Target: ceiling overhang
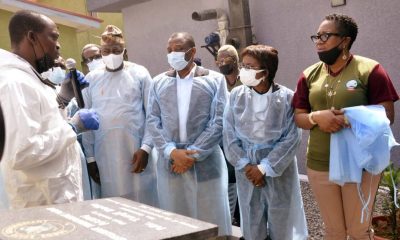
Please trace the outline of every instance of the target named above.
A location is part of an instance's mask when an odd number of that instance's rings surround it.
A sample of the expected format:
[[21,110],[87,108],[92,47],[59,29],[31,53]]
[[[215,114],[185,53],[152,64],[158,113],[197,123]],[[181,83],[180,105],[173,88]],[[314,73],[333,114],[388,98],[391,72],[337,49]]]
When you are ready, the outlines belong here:
[[89,11],[96,12],[122,12],[122,9],[130,6],[133,5],[148,1],[152,1],[150,0],[87,0],[87,6]]
[[75,28],[81,31],[90,28],[99,28],[103,20],[93,17],[81,14],[76,13],[69,11],[49,6],[35,2],[26,0],[0,0],[0,9],[6,10],[11,12],[15,12],[21,10],[28,10],[40,13],[47,16],[52,19],[55,23],[64,25]]

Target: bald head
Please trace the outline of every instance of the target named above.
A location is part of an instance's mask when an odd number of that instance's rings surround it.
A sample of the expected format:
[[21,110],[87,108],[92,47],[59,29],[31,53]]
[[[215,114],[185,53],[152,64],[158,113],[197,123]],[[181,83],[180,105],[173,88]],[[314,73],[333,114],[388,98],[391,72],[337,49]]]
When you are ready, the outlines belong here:
[[181,42],[184,47],[190,48],[195,47],[195,42],[193,38],[193,36],[186,32],[176,32],[171,35],[168,41],[170,42],[173,41]]
[[10,21],[8,26],[11,43],[12,46],[15,46],[19,44],[27,34],[30,31],[37,33],[42,33],[50,23],[55,25],[53,21],[49,18],[41,14],[31,11],[23,10],[15,13],[12,17]]

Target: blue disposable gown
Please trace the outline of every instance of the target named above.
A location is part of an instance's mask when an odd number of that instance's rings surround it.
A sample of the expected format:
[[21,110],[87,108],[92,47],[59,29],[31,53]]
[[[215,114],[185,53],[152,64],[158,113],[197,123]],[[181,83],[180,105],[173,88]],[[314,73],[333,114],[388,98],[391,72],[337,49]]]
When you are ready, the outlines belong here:
[[[173,212],[219,225],[219,235],[231,235],[230,215],[227,188],[227,171],[222,152],[219,146],[222,136],[222,117],[227,94],[226,84],[222,75],[196,66],[193,81],[186,128],[187,132],[187,142],[179,142],[179,119],[177,97],[177,85],[176,72],[171,71],[158,75],[154,80],[154,85],[150,91],[148,125],[152,136],[154,145],[158,151],[157,175],[159,200],[161,208]],[[194,155],[196,161],[192,168],[182,174],[172,173],[169,153],[173,147],[180,149],[189,149],[199,151]]]
[[103,67],[90,72],[85,78],[90,82],[89,86],[83,90],[83,95],[86,108],[93,108],[99,116],[100,126],[98,130],[83,134],[83,145],[86,157],[94,157],[99,168],[101,184],[101,197],[109,197],[124,196],[136,201],[152,205],[157,205],[156,178],[154,170],[151,161],[145,171],[139,174],[132,173],[132,161],[134,153],[144,144],[152,147],[150,135],[146,134],[145,118],[146,104],[148,95],[148,91],[151,84],[151,78],[146,68],[142,66],[129,62],[124,62],[124,66],[122,70],[115,72],[109,72]]
[[394,138],[390,126],[390,122],[386,115],[384,107],[380,105],[371,105],[367,106],[359,106],[344,108],[344,113],[350,123],[351,127],[342,130],[331,135],[330,148],[330,155],[329,180],[343,186],[347,182],[356,183],[361,183],[363,169],[375,175],[379,174],[390,164],[390,151],[393,146],[399,145]]
[[[223,140],[227,158],[236,169],[236,179],[238,187],[239,204],[241,212],[241,227],[243,235],[246,240],[266,239],[268,233],[271,238],[281,240],[307,239],[307,228],[300,190],[295,154],[301,138],[301,130],[296,127],[293,118],[294,113],[291,105],[293,92],[285,87],[274,83],[268,93],[261,95],[246,86],[239,86],[232,90],[224,115],[224,123]],[[265,187],[255,187],[245,174],[244,167],[248,164],[261,164],[266,171]]]

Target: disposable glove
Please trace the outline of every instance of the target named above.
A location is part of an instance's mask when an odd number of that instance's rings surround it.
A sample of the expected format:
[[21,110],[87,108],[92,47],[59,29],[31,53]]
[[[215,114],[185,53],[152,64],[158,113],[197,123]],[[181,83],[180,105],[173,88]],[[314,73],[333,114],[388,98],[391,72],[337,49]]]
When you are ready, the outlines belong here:
[[92,109],[82,109],[75,113],[75,114],[71,119],[70,123],[73,127],[76,133],[81,133],[90,130],[97,130],[99,127],[99,118],[96,112]]
[[[74,93],[72,85],[72,79],[71,72],[66,73],[66,79],[62,82],[59,93],[57,95],[57,100],[60,105],[62,105],[67,106],[70,101],[74,96]],[[77,70],[76,69],[77,74],[77,78],[80,84],[80,86],[81,90],[88,86],[89,84],[85,77],[83,73]]]

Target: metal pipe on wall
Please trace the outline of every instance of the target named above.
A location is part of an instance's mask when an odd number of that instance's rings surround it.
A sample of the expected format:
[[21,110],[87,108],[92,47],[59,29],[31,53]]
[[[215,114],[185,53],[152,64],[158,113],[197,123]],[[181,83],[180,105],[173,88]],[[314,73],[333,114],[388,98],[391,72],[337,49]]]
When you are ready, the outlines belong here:
[[249,6],[249,0],[228,0],[229,6],[230,26],[229,31],[229,35],[227,43],[233,45],[238,49],[239,53],[244,48],[249,45],[253,44],[253,39],[251,22]]

